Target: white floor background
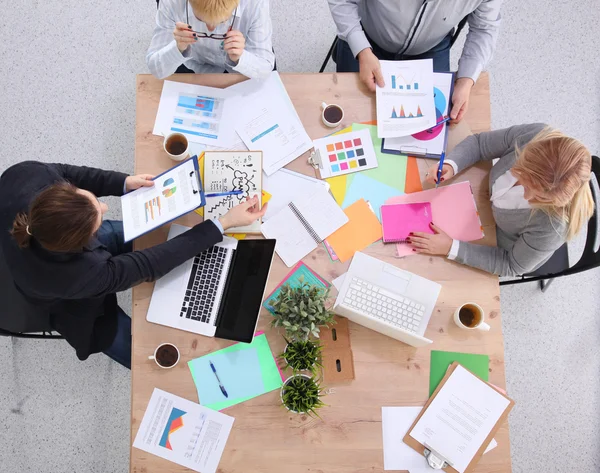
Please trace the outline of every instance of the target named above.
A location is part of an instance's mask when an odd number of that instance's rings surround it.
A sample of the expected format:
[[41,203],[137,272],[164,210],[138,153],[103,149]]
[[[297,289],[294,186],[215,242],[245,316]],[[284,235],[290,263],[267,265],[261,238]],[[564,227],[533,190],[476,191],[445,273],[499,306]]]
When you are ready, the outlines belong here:
[[[153,27],[155,0],[87,2],[64,0],[60,2],[15,0],[3,3],[0,33],[0,170],[24,159],[78,163],[131,172],[133,165],[135,99],[135,74],[147,72],[144,57]],[[532,284],[501,289],[506,349],[508,389],[517,404],[510,418],[513,471],[518,473],[575,472],[600,472],[600,349],[600,271],[592,271],[556,281],[545,296]],[[0,472],[125,472],[129,467],[130,373],[99,354],[80,364],[66,343],[50,341],[14,341],[2,338],[0,344]],[[534,121],[545,121],[584,141],[595,154],[600,153],[600,58],[596,39],[600,15],[599,0],[504,2],[502,32],[490,67],[493,128]],[[333,38],[334,29],[325,0],[271,0],[277,66],[281,72],[317,72]],[[131,307],[125,294],[124,307]]]

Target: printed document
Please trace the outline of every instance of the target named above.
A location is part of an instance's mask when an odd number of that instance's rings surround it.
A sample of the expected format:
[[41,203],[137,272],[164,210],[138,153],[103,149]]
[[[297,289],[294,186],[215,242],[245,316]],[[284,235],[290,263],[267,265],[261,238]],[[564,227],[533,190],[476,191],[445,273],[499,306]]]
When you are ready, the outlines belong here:
[[464,368],[459,365],[448,379],[412,430],[410,436],[423,445],[427,445],[451,463],[452,467],[460,473],[464,472],[498,421],[510,404],[509,400]]
[[390,138],[410,135],[434,127],[437,122],[434,96],[433,63],[431,59],[424,59],[420,60],[398,61],[380,61],[385,86],[376,88],[377,130],[378,138]]
[[201,191],[196,158],[191,158],[174,167],[165,173],[154,178],[154,187],[144,187],[121,196],[121,202],[125,241],[129,241],[146,233],[197,208],[203,204],[203,195]]
[[234,418],[179,397],[155,388],[141,423],[133,445],[134,447],[168,460],[200,473],[215,473],[234,422]]
[[228,88],[231,91],[235,91],[244,95],[236,97],[236,130],[239,135],[249,150],[263,150],[263,170],[269,176],[313,147],[312,141],[306,132],[277,72],[272,72],[268,79],[263,81],[253,80]]

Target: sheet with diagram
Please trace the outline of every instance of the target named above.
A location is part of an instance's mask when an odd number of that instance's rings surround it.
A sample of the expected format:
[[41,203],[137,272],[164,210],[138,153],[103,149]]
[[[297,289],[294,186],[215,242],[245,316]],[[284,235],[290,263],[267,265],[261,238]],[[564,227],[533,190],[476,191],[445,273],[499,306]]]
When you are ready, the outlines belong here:
[[130,241],[201,206],[205,203],[196,156],[182,162],[164,173],[155,177],[153,187],[144,187],[121,196],[121,204],[125,241]]
[[225,89],[221,89],[171,81],[164,81],[154,128],[152,134],[165,136],[174,132],[183,133],[190,142],[222,147],[227,147],[239,139],[236,135],[232,125],[234,118],[233,102],[229,99],[233,93]]
[[233,424],[234,418],[156,388],[152,395],[133,444],[134,447],[178,464],[200,473],[215,473],[219,463]]
[[433,64],[432,59],[423,59],[421,60],[397,61],[380,61],[381,69],[385,85],[376,89],[377,134],[379,138],[388,138],[405,136],[425,130],[437,124],[434,95]]
[[[206,151],[204,161],[204,189],[207,194],[216,193],[224,193],[232,191],[242,191],[242,194],[213,197],[207,197],[204,213],[205,219],[218,219],[233,207],[249,198],[257,196],[260,204],[262,197],[262,151]],[[257,220],[250,225],[241,227],[235,227],[227,230],[228,233],[260,233],[261,221]]]

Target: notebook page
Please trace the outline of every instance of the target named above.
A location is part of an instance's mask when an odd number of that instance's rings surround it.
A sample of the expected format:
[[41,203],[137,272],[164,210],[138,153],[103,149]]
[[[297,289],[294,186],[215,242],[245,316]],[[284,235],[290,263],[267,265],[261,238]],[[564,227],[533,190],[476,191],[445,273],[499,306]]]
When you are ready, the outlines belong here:
[[275,249],[277,253],[286,265],[290,268],[317,247],[317,243],[310,235],[301,222],[288,206],[287,206],[261,225],[261,231],[266,238],[276,239],[276,244]]
[[296,199],[292,202],[321,240],[325,239],[350,220],[329,192],[323,189],[319,189],[310,196]]
[[492,388],[486,383],[459,365],[448,379],[410,433],[410,436],[422,444],[426,444],[449,461],[459,473],[463,473],[504,412],[509,407],[510,401]]

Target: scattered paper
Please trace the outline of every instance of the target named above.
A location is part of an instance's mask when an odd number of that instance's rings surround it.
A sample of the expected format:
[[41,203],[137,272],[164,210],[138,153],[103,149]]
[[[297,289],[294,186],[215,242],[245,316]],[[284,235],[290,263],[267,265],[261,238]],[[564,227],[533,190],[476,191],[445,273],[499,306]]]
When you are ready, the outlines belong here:
[[173,462],[200,473],[215,473],[220,460],[233,424],[234,418],[199,405],[190,401],[155,388],[141,423],[133,445],[134,447]]

